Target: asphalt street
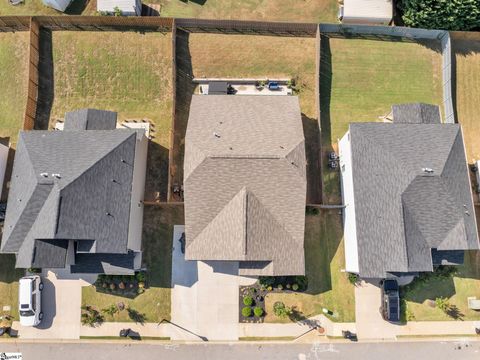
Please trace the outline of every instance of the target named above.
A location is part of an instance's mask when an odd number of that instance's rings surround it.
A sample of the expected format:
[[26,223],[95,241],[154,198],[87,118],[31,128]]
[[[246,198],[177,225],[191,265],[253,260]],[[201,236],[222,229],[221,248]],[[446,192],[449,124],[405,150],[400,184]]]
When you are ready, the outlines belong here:
[[241,360],[250,359],[267,359],[310,360],[347,359],[390,360],[394,359],[411,360],[436,359],[434,360],[451,359],[480,359],[480,342],[466,338],[453,341],[421,342],[368,343],[304,344],[254,344],[250,343],[200,344],[153,344],[144,342],[130,343],[106,343],[96,342],[64,343],[28,343],[0,342],[0,352],[21,352],[24,360],[60,360],[93,359],[97,360],[110,359],[120,360],[127,359],[143,360],[158,359],[206,360],[215,359]]

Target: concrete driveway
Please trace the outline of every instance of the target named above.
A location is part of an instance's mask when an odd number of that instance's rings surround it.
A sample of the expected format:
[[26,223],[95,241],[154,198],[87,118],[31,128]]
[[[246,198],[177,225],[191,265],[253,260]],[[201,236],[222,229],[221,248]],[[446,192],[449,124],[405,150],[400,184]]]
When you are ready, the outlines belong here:
[[401,325],[395,325],[384,320],[380,310],[382,305],[381,294],[380,280],[372,279],[374,280],[363,281],[355,287],[355,300],[356,322],[357,335],[359,339],[395,339],[397,334],[401,331]]
[[76,275],[70,275],[67,271],[54,269],[56,270],[45,270],[42,274],[42,279],[44,286],[42,293],[42,309],[44,316],[42,321],[38,327],[23,327],[18,322],[14,322],[13,328],[18,330],[20,339],[79,339],[80,335],[81,293],[82,286],[88,286],[95,280],[95,276],[87,275],[80,278]]
[[238,308],[239,286],[254,283],[257,279],[238,276],[238,262],[229,262],[215,261],[211,262],[193,261],[185,261],[181,248],[179,240],[184,230],[184,226],[174,226],[172,268],[172,323],[184,330],[171,338],[175,340],[238,340]]

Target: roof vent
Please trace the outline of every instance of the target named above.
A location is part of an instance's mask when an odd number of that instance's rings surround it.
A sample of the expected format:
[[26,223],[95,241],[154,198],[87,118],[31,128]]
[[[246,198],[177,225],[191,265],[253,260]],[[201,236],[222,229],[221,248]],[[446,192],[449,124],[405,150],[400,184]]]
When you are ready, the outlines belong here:
[[52,176],[58,179],[62,178],[60,177],[62,176],[58,173],[54,173],[56,174],[52,174]]
[[220,134],[216,133],[218,132],[213,132],[214,137],[219,138],[220,138]]
[[422,168],[422,171],[426,173],[431,174],[435,171],[434,170],[430,168]]
[[43,172],[39,175],[46,178],[47,176],[48,178],[48,173],[44,172]]

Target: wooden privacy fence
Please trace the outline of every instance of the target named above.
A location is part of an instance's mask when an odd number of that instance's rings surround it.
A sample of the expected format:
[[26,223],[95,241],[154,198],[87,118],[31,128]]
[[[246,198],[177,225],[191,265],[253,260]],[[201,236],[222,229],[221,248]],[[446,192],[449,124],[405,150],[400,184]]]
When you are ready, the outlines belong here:
[[104,16],[37,16],[33,18],[43,27],[51,30],[82,31],[171,31],[173,20],[172,18],[152,17],[126,17]]
[[177,28],[187,32],[200,33],[234,34],[253,35],[283,36],[298,37],[315,37],[318,25],[313,23],[296,23],[274,22],[247,21],[233,20],[215,20],[193,19],[181,19],[176,19]]
[[29,57],[28,77],[27,92],[27,98],[23,128],[25,130],[30,130],[34,129],[37,106],[38,94],[39,74],[38,67],[39,63],[40,31],[40,27],[37,21],[32,18],[30,22]]

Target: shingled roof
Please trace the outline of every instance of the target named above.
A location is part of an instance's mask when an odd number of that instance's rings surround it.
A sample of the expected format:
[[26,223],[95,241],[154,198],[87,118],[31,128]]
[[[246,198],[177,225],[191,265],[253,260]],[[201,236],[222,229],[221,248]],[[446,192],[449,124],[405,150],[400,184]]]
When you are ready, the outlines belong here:
[[[61,267],[65,263],[51,254],[58,254],[64,259],[64,239],[73,240],[95,240],[95,252],[100,253],[127,253],[129,218],[136,139],[139,134],[138,130],[120,130],[72,131],[34,131],[20,132],[17,146],[1,247],[2,252],[17,253],[17,267],[29,268],[33,264],[38,267]],[[38,241],[39,239],[59,240],[56,245],[50,241]]]
[[[359,273],[364,277],[382,278],[389,272],[431,271],[433,263],[451,257],[443,251],[477,249],[479,245],[469,177],[461,128],[458,124],[417,124],[351,123],[350,131],[356,226],[358,246]],[[432,261],[433,249],[439,250],[435,255],[436,261]]]
[[184,172],[186,239],[186,258],[190,260],[228,260],[240,262],[240,273],[247,275],[292,275],[304,273],[304,232],[306,189],[306,167],[304,138],[298,98],[291,96],[208,96],[198,95],[192,97],[186,140]]
[[440,110],[438,106],[429,104],[421,103],[411,103],[409,104],[401,104],[392,106],[393,121],[396,123],[429,124],[437,124],[441,123],[441,119]]

